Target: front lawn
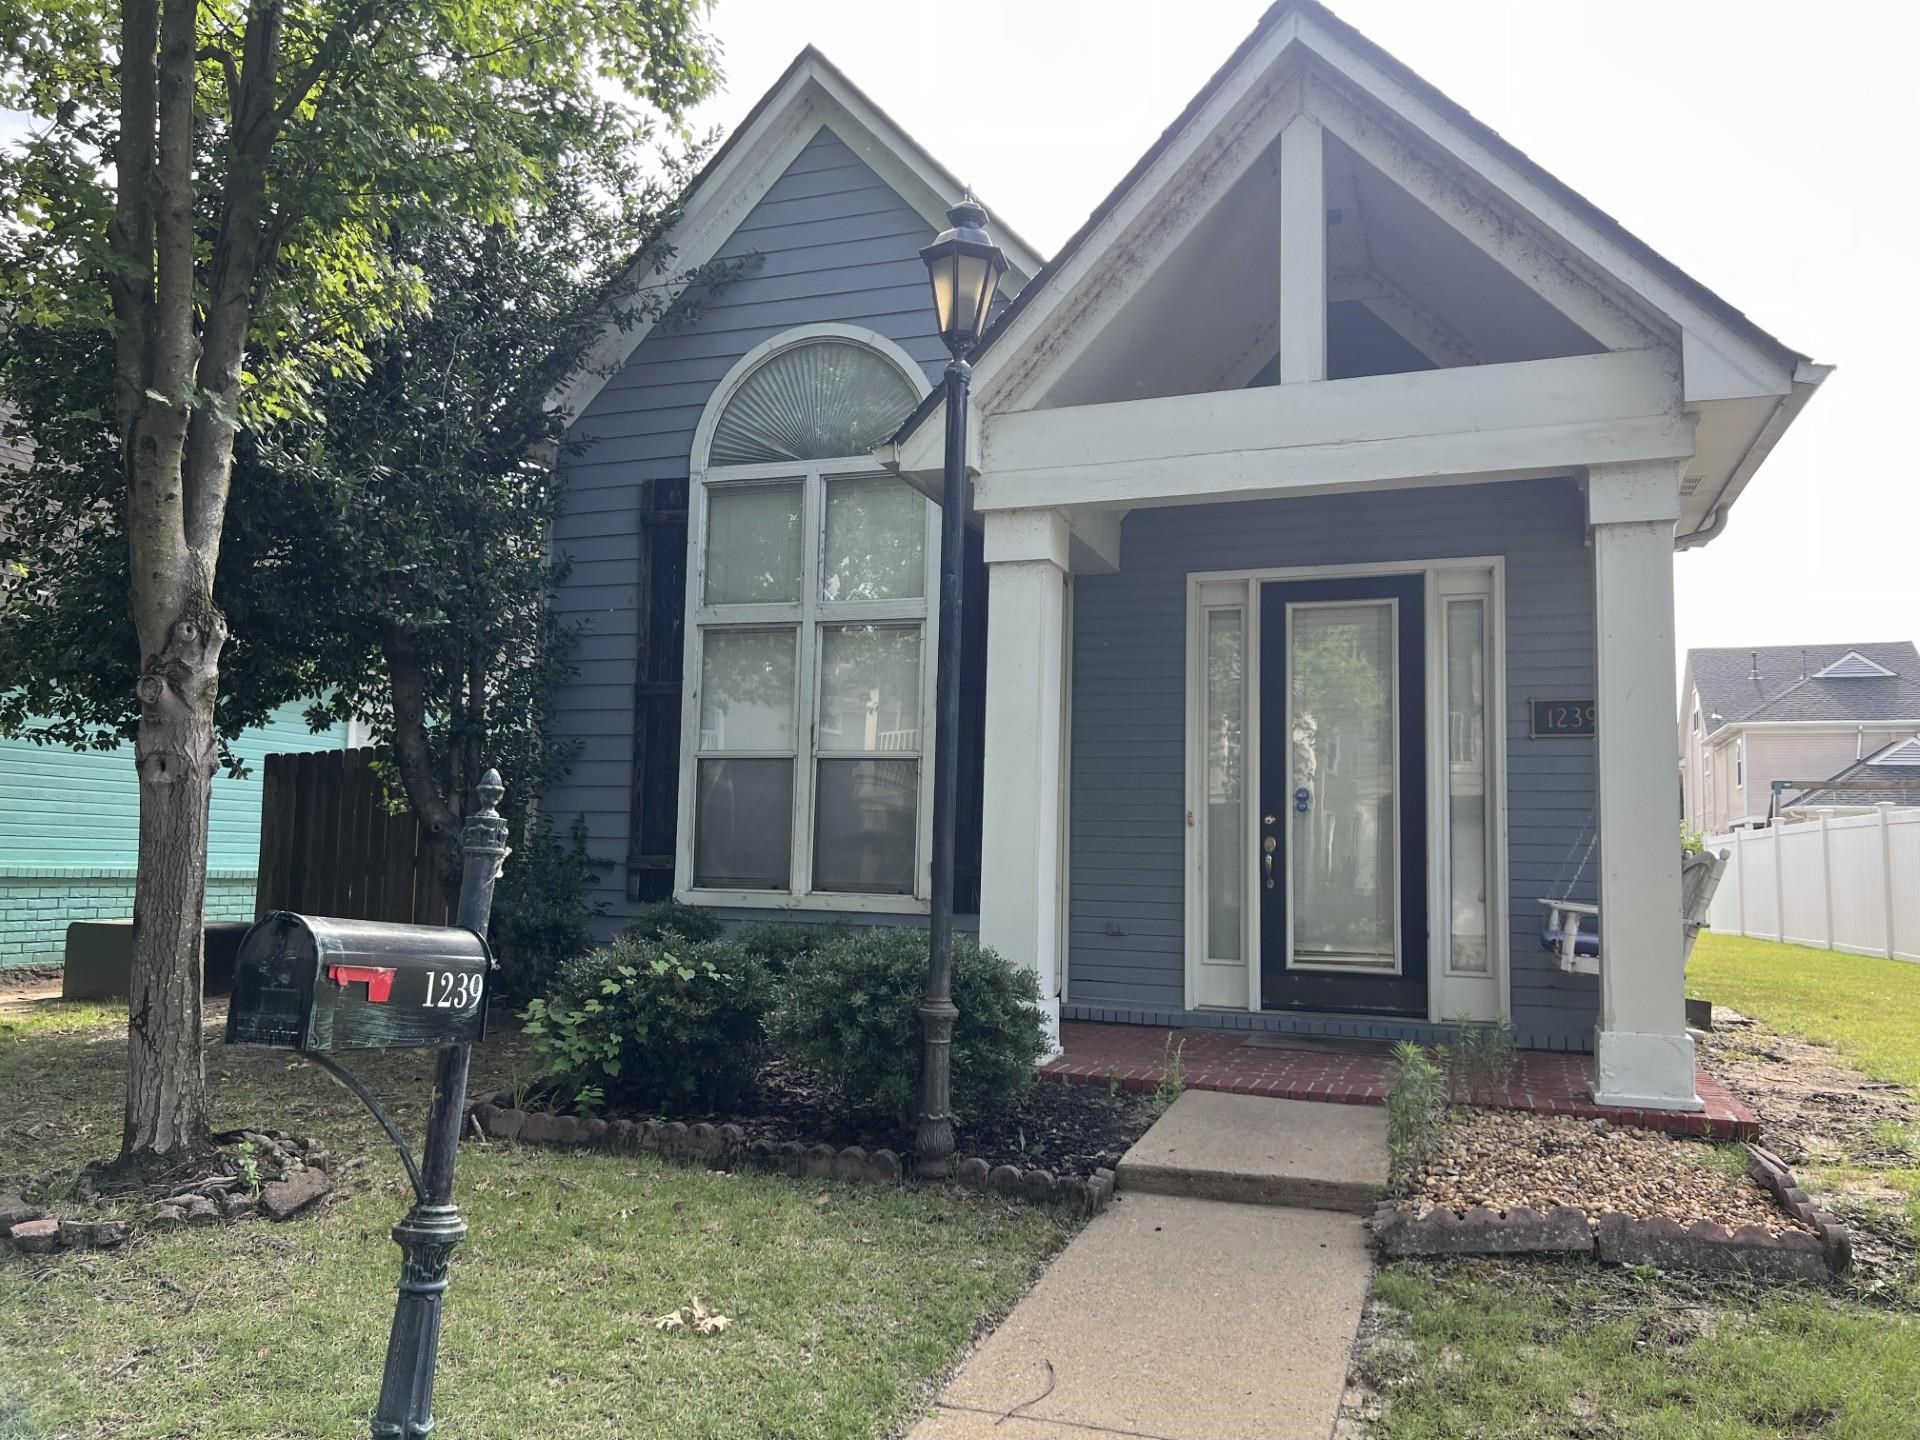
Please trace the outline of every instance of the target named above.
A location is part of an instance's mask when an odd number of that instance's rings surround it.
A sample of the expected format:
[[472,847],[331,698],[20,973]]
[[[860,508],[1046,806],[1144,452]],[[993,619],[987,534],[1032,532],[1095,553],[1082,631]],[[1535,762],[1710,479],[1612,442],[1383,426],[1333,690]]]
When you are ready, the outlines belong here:
[[1376,1432],[1385,1440],[1537,1440],[1541,1437],[1620,1440],[1759,1440],[1818,1436],[1825,1440],[1908,1440],[1920,1409],[1920,1316],[1786,1293],[1701,1285],[1585,1263],[1475,1261],[1443,1265],[1401,1262],[1379,1276],[1367,1320],[1384,1334],[1362,1348],[1359,1373],[1386,1404]]
[[1688,964],[1688,991],[1762,1020],[1782,1033],[1834,1047],[1870,1075],[1920,1088],[1920,965],[1703,932]]
[[[718,1174],[635,1158],[468,1144],[462,1150],[458,1196],[473,1233],[455,1257],[435,1412],[448,1436],[869,1437],[897,1430],[986,1319],[1004,1310],[1065,1236],[1056,1217],[944,1189],[880,1188],[748,1174]],[[322,1138],[347,1165],[334,1207],[279,1227],[262,1221],[144,1236],[123,1250],[0,1259],[0,1437],[344,1436],[362,1434],[378,1384],[399,1262],[387,1232],[407,1206],[399,1164],[360,1107],[323,1074],[287,1052],[228,1051],[213,1037],[207,1051],[217,1126],[269,1126]],[[0,1092],[10,1099],[0,1130],[0,1189],[110,1153],[118,1136],[125,1013],[45,1002],[0,1013]],[[355,1066],[416,1136],[430,1089],[431,1055],[403,1052]],[[475,1055],[475,1088],[524,1081],[530,1066],[516,1036],[499,1036]],[[734,1322],[718,1336],[661,1332],[650,1322],[698,1297]]]

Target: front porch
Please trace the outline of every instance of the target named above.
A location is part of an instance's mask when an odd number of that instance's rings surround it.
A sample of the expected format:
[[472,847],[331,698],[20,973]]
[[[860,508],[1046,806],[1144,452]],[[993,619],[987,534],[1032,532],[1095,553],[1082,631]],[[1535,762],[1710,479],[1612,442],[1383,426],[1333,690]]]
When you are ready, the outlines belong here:
[[[1061,1026],[1062,1054],[1042,1069],[1042,1076],[1070,1083],[1115,1084],[1127,1091],[1151,1092],[1162,1082],[1169,1044],[1178,1048],[1185,1087],[1192,1089],[1341,1104],[1383,1104],[1389,1086],[1391,1062],[1382,1047],[1314,1038],[1311,1049],[1272,1048],[1301,1038],[1243,1029],[1183,1028],[1067,1020]],[[1759,1138],[1759,1118],[1721,1083],[1696,1065],[1694,1087],[1705,1108],[1694,1112],[1601,1105],[1592,1100],[1592,1057],[1580,1054],[1521,1051],[1506,1086],[1485,1099],[1493,1107],[1606,1120],[1681,1135],[1747,1140]]]

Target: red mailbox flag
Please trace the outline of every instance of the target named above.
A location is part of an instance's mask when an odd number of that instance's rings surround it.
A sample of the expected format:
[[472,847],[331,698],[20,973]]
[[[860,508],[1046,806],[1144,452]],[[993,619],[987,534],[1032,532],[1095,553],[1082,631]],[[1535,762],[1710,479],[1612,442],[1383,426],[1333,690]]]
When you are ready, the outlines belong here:
[[339,964],[327,966],[328,977],[343,987],[354,983],[365,982],[368,986],[368,1000],[373,1003],[384,1003],[388,1001],[396,971],[391,967],[379,967]]

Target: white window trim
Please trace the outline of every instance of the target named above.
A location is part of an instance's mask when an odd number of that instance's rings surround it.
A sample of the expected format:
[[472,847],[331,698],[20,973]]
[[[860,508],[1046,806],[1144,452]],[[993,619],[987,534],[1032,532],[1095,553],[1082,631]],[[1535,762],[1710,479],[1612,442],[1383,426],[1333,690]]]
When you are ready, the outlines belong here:
[[[681,729],[674,897],[686,903],[758,909],[905,915],[925,914],[929,911],[937,608],[930,600],[939,579],[939,507],[927,504],[923,593],[917,600],[828,602],[818,596],[828,480],[891,477],[869,455],[789,463],[714,466],[707,463],[719,418],[744,381],[767,360],[787,349],[828,338],[858,344],[891,361],[922,399],[931,388],[921,367],[900,345],[869,329],[843,324],[822,324],[789,330],[760,344],[740,358],[711,394],[695,432],[691,454]],[[813,802],[819,756],[815,749],[819,694],[819,630],[824,624],[909,622],[921,626],[920,743],[913,894],[889,895],[812,890]],[[777,891],[698,887],[692,881],[698,768],[702,633],[704,628],[793,628],[796,634],[793,811],[791,816],[789,890]],[[709,489],[772,480],[801,481],[803,585],[799,602],[715,607],[704,605]]]
[[[1472,556],[1446,559],[1188,573],[1187,580],[1187,778],[1185,974],[1185,1008],[1198,1009],[1196,987],[1204,957],[1204,842],[1198,821],[1204,810],[1204,665],[1195,637],[1207,610],[1241,605],[1246,613],[1246,734],[1260,734],[1260,620],[1257,584],[1266,581],[1421,575],[1425,577],[1428,908],[1428,1022],[1445,1023],[1461,1016],[1484,1021],[1512,1014],[1507,760],[1510,740],[1507,710],[1505,561],[1503,556]],[[1485,596],[1489,603],[1489,667],[1487,690],[1490,801],[1489,968],[1480,974],[1452,972],[1447,888],[1449,831],[1446,821],[1446,712],[1443,665],[1443,597]],[[1247,972],[1246,1011],[1262,1014],[1258,917],[1260,756],[1258,744],[1250,744],[1245,781],[1246,862],[1243,948]]]

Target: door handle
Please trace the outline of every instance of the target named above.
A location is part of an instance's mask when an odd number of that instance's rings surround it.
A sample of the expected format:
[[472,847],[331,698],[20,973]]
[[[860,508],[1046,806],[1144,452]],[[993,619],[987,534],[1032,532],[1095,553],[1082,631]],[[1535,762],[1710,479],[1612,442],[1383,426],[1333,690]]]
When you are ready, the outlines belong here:
[[1265,888],[1270,889],[1275,888],[1275,880],[1273,872],[1274,854],[1277,849],[1277,840],[1271,835],[1267,835],[1262,841],[1262,858],[1265,876]]

